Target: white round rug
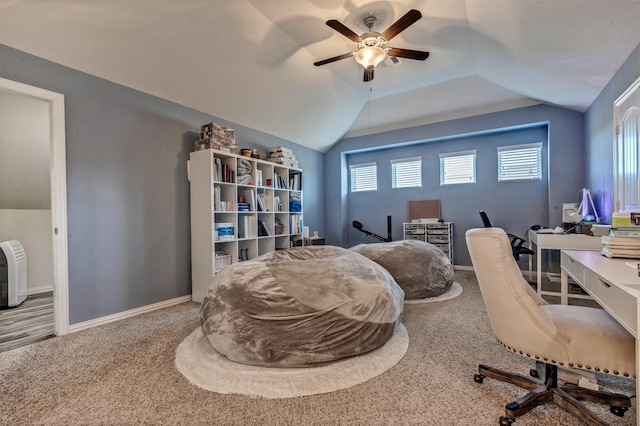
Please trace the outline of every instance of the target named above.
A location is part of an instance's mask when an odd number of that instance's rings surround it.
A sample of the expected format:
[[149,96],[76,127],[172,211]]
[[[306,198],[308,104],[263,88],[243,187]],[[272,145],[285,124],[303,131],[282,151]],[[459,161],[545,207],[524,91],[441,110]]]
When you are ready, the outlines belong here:
[[214,350],[199,327],[186,338],[176,349],[175,367],[193,384],[203,389],[222,394],[240,394],[254,397],[273,398],[287,398],[331,392],[348,388],[374,378],[394,366],[406,353],[409,341],[408,333],[401,323],[392,338],[382,347],[366,354],[341,360],[328,365],[308,368],[272,368],[247,365],[234,362],[219,354]]
[[459,283],[454,281],[452,285],[449,290],[438,296],[429,298],[419,299],[405,300],[404,303],[407,304],[421,304],[426,303],[439,302],[452,299],[460,295],[463,291],[462,287]]

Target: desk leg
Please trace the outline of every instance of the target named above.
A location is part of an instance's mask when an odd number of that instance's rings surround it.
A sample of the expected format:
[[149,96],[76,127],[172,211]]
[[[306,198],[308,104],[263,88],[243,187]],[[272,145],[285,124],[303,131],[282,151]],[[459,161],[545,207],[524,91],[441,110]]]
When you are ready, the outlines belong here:
[[541,281],[541,251],[540,245],[536,245],[536,272],[537,288],[537,292],[540,296],[542,294]]
[[561,304],[563,305],[567,305],[568,303],[568,276],[564,268],[561,268]]
[[[532,275],[532,256],[528,256],[528,279],[531,279]],[[531,238],[529,236],[528,241],[528,247],[531,249],[533,246]]]

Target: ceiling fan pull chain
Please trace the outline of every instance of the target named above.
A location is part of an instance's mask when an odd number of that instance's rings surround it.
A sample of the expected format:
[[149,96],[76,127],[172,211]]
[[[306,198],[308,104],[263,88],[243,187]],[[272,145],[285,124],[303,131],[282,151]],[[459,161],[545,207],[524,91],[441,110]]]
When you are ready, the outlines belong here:
[[368,135],[370,138],[371,134],[371,97],[372,87],[370,84],[369,88],[368,101],[368,114],[369,128]]

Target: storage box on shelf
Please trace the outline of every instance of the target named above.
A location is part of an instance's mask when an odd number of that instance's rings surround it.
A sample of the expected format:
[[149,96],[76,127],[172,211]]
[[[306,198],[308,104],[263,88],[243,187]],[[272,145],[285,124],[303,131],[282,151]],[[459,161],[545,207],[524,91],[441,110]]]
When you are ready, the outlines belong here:
[[433,244],[441,249],[449,258],[453,265],[453,234],[453,223],[449,222],[427,222],[425,223],[403,223],[403,235],[405,240],[413,239],[427,242]]
[[[265,160],[250,158],[233,153],[209,149],[190,153],[189,174],[191,197],[192,300],[199,302],[203,299],[212,276],[226,265],[253,258],[271,251],[292,248],[302,239],[302,170],[281,165]],[[297,190],[289,189],[294,184]]]

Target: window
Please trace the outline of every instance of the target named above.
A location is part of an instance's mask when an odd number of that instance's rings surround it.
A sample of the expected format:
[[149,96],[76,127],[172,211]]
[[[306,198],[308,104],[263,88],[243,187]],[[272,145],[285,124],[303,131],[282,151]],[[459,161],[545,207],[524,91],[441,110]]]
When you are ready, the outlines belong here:
[[363,164],[350,165],[350,170],[351,192],[372,191],[377,191],[377,167],[375,162]]
[[469,151],[446,153],[440,154],[440,184],[443,185],[467,183],[476,183],[476,169],[475,165],[476,161],[476,150],[471,150]]
[[421,157],[410,158],[391,160],[392,172],[392,188],[397,188],[422,187],[422,173],[421,175],[422,166]]
[[541,159],[542,143],[532,143],[530,144],[525,144],[497,147],[498,157],[498,181],[533,180],[542,180],[542,163]]

